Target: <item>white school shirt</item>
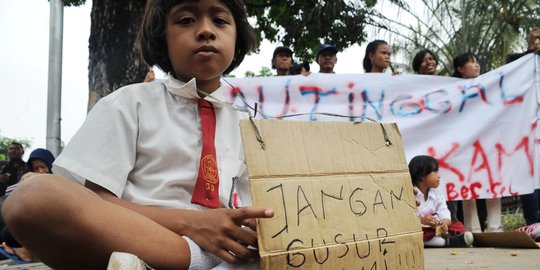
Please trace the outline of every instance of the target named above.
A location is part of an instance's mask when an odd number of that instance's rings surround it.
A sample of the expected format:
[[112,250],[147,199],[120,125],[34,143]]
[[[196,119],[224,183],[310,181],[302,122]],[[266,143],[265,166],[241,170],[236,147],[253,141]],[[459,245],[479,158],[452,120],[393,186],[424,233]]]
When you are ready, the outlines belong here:
[[437,188],[430,188],[428,191],[428,197],[426,201],[424,195],[421,191],[416,195],[416,199],[420,202],[420,206],[418,206],[416,213],[417,217],[422,217],[436,214],[440,220],[446,219],[447,220],[451,220],[451,216],[446,203],[446,200],[442,191]]
[[[83,184],[86,179],[107,189],[118,197],[138,204],[170,208],[197,209],[206,208],[190,203],[197,177],[202,147],[202,139],[195,78],[186,84],[171,77],[167,81],[135,84],[123,87],[101,99],[90,112],[82,126],[66,146],[54,163],[53,172]],[[238,177],[237,188],[239,199],[245,205],[251,204],[248,181],[240,135],[239,120],[249,116],[217,102],[213,98],[205,97],[214,105],[216,116],[216,130],[215,141],[219,175],[219,195],[222,208],[229,204],[233,177]],[[217,99],[225,102],[223,91],[220,87],[210,95]]]

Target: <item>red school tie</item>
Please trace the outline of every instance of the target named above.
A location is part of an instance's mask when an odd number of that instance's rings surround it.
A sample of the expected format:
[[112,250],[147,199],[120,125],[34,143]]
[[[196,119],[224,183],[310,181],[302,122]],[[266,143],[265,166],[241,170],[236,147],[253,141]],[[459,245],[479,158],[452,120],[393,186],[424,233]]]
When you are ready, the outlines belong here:
[[215,139],[216,122],[216,118],[213,106],[211,103],[203,99],[199,99],[198,103],[201,122],[202,140],[203,143],[197,181],[193,193],[191,202],[197,204],[211,208],[220,208],[219,193],[219,176],[217,164],[216,151],[214,143]]

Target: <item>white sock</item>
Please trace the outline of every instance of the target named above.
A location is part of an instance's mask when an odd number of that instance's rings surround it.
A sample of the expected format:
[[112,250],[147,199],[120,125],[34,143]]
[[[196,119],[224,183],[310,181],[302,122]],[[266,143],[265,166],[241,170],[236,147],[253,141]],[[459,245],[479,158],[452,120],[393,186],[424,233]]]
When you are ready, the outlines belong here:
[[207,270],[212,268],[222,262],[222,260],[213,254],[204,250],[193,241],[187,237],[183,236],[183,237],[187,242],[189,246],[191,255],[191,260],[189,270]]

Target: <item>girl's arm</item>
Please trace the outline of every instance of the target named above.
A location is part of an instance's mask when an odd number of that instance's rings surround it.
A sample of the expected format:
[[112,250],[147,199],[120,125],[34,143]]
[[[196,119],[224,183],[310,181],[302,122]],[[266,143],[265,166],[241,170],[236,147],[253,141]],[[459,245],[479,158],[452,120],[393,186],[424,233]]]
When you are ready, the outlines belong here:
[[269,209],[254,207],[249,207],[237,209],[225,209],[227,208],[203,210],[169,209],[140,205],[119,198],[106,189],[87,180],[84,185],[103,199],[110,202],[132,210],[149,218],[166,228],[181,236],[187,236],[195,242],[203,249],[216,255],[225,261],[233,264],[245,259],[258,257],[258,251],[246,247],[249,245],[255,247],[257,246],[257,241],[256,234],[252,231],[242,228],[242,225],[246,225],[253,226],[252,219],[259,218],[269,218],[273,216],[273,211]]

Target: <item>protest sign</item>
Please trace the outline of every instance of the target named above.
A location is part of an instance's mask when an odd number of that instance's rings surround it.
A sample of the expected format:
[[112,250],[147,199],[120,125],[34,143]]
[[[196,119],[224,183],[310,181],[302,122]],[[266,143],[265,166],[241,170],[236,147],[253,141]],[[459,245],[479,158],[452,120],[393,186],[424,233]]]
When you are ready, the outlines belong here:
[[400,133],[395,124],[290,121],[272,120],[242,120],[241,131],[251,190],[253,205],[275,209],[274,218],[257,220],[257,231],[262,269],[424,269],[422,233],[419,220],[414,214],[416,206]]
[[[266,78],[225,78],[230,87],[225,91],[228,100],[241,107],[258,105],[257,118],[278,118],[286,120],[327,121],[364,121],[367,117],[384,123],[397,123],[403,135],[404,146],[407,159],[420,155],[431,155],[440,162],[441,184],[449,200],[501,197],[529,193],[540,186],[540,176],[537,172],[539,161],[537,128],[538,92],[540,88],[540,55],[529,54],[516,61],[473,79],[463,79],[439,76],[374,74],[312,74],[308,76],[285,76]],[[286,117],[293,114],[298,116]]]

